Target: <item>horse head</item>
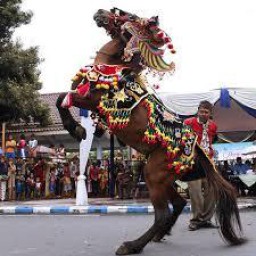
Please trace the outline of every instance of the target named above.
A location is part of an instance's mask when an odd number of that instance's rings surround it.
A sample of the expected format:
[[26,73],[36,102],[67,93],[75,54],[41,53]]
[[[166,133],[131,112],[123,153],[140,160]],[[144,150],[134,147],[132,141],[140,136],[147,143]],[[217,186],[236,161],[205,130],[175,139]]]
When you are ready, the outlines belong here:
[[106,30],[107,34],[111,36],[113,39],[118,38],[120,37],[122,30],[121,28],[124,23],[128,21],[134,21],[138,18],[137,16],[119,9],[118,8],[114,8],[109,11],[101,9],[98,10],[94,15],[94,19],[98,27],[102,27]]
[[175,53],[171,38],[162,30],[159,27],[159,23],[158,16],[154,16],[148,19],[138,17],[137,15],[126,12],[117,8],[114,8],[109,11],[101,9],[96,12],[94,19],[99,27],[103,27],[110,36],[114,39],[118,39],[123,42],[122,59],[128,64],[132,62],[139,57],[140,64],[143,68],[148,67],[159,72],[164,72],[173,71],[175,67],[174,62],[167,63],[163,58],[166,51],[170,51],[171,55]]

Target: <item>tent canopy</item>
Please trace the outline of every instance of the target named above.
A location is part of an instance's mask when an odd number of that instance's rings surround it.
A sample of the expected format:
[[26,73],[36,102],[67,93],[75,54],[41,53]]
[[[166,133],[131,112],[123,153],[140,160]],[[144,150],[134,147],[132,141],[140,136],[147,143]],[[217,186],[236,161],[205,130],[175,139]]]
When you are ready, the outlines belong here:
[[159,94],[159,96],[167,107],[174,112],[181,116],[191,116],[197,113],[198,106],[201,101],[206,100],[214,104],[213,120],[217,123],[218,129],[218,134],[221,139],[228,141],[245,141],[252,137],[255,133],[256,127],[256,89],[229,88],[231,89],[224,88],[222,89],[215,90],[205,93],[181,94],[171,94],[169,93]]

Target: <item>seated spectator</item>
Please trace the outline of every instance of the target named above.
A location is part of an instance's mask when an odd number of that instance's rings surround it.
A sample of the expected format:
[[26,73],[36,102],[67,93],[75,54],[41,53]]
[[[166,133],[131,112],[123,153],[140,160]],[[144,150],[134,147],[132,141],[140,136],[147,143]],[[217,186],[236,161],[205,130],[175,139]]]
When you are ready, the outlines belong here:
[[237,157],[236,162],[236,163],[233,168],[233,171],[234,175],[239,175],[246,174],[246,172],[249,168],[250,167],[246,164],[242,163],[242,159],[241,157]]
[[38,145],[38,141],[36,139],[34,134],[31,134],[30,141],[29,139],[28,145],[29,157],[33,157],[32,158],[36,157],[36,149]]
[[25,150],[27,144],[26,143],[25,135],[23,134],[21,134],[20,137],[19,141],[17,142],[18,156],[22,158],[23,159],[27,158],[26,157]]
[[[241,157],[237,157],[236,162],[236,163],[233,168],[234,175],[242,175],[246,174],[247,171],[250,167],[246,164],[242,163],[242,161]],[[241,196],[245,196],[246,195],[245,191],[247,188],[245,184],[239,179],[234,181],[237,183],[235,184],[238,192]]]
[[16,142],[13,138],[12,134],[8,134],[8,138],[7,139],[5,149],[7,159],[8,158],[10,158],[15,159],[16,155],[15,150],[16,152]]
[[230,176],[233,175],[233,171],[227,160],[225,160],[223,166],[221,168],[221,173],[223,177],[224,178],[229,181],[230,181]]

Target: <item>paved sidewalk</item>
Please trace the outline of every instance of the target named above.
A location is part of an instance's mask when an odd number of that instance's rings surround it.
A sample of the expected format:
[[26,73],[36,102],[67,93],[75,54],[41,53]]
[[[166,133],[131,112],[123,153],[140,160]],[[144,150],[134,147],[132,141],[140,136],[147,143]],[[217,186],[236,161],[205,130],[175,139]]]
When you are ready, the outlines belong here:
[[[123,200],[107,198],[89,198],[89,202],[87,206],[75,206],[75,198],[70,199],[61,199],[43,200],[19,201],[5,202],[0,202],[0,214],[4,215],[5,214],[152,214],[154,211],[153,207],[149,200],[150,199],[137,199]],[[239,198],[238,201],[239,209],[244,210],[256,209],[256,198]],[[188,202],[183,212],[186,213],[190,213],[191,210],[190,201],[189,199]],[[172,208],[171,204],[170,206],[171,210]]]

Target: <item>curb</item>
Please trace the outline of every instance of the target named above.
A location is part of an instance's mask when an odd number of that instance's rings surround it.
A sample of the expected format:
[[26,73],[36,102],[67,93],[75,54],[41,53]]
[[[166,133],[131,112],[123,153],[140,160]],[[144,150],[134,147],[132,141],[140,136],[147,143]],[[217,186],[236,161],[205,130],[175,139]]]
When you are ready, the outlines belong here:
[[[149,206],[133,205],[108,206],[104,205],[90,205],[88,206],[30,206],[6,206],[0,207],[0,215],[10,215],[14,214],[19,215],[75,215],[80,214],[78,215],[99,214],[153,214],[154,210],[152,205]],[[256,204],[248,203],[246,204],[242,204],[238,205],[239,210],[249,210],[256,209]],[[191,213],[191,206],[185,206],[182,213]],[[170,205],[171,212],[173,209],[171,205]]]

